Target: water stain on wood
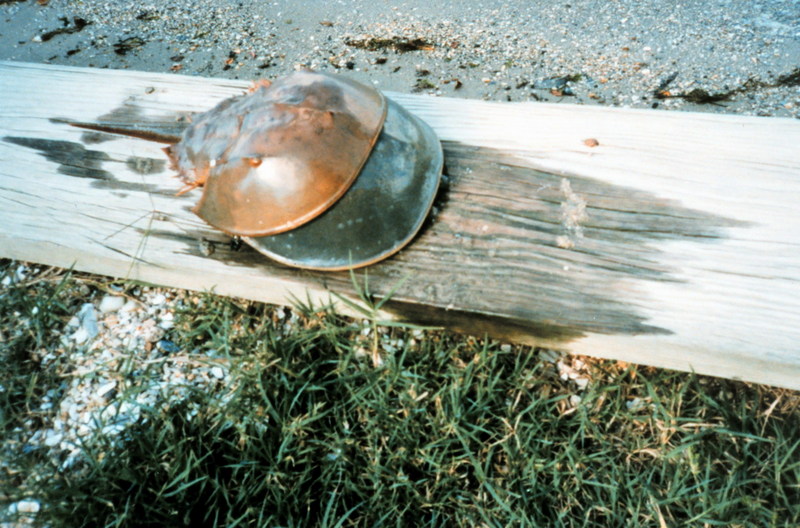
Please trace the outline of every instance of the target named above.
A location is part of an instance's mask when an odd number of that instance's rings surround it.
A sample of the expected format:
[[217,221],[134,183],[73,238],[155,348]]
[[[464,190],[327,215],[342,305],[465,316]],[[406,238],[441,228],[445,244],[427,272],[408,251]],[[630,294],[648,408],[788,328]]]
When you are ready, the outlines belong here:
[[[96,188],[114,191],[127,191],[169,195],[175,194],[159,185],[118,180],[112,172],[104,168],[104,164],[115,162],[107,153],[99,150],[88,149],[83,145],[76,142],[28,137],[5,136],[2,140],[11,144],[35,150],[46,159],[51,162],[58,164],[57,172],[68,176],[92,180],[91,185]],[[154,160],[149,166],[153,168],[158,160]],[[131,163],[130,158],[126,164]]]
[[101,168],[103,162],[111,161],[109,155],[102,151],[86,149],[81,143],[59,140],[52,140],[30,137],[5,136],[2,140],[8,143],[35,150],[48,160],[59,165],[58,172],[65,175],[102,181],[113,181],[114,177],[111,173]]
[[[370,284],[376,294],[387,293],[403,277],[410,276],[386,306],[414,321],[463,328],[473,333],[479,320],[489,335],[533,335],[554,340],[569,340],[589,332],[607,334],[670,334],[671,330],[653,325],[624,295],[630,280],[681,281],[675,272],[663,264],[661,243],[682,240],[698,244],[712,244],[726,238],[726,228],[743,225],[736,221],[689,208],[652,194],[583,177],[558,175],[537,170],[513,156],[500,151],[445,142],[445,154],[451,180],[448,199],[431,227],[396,257],[368,269]],[[352,289],[348,274],[311,274],[337,292]]]
[[[653,325],[638,307],[624,297],[631,279],[653,281],[680,281],[676,271],[662,263],[663,242],[682,240],[695,244],[714,244],[726,238],[726,229],[743,225],[736,221],[689,208],[646,192],[609,184],[584,177],[559,175],[537,170],[509,154],[497,150],[444,143],[450,180],[448,193],[435,220],[409,246],[394,257],[355,274],[360,278],[366,273],[372,292],[379,298],[407,278],[385,307],[408,321],[512,339],[530,335],[562,343],[589,333],[614,334],[671,334],[670,329]],[[269,261],[254,252],[217,251],[211,257],[242,268],[261,269],[265,273],[346,294],[354,293],[350,274],[293,270]],[[197,243],[194,237],[179,237],[191,254],[199,254]],[[151,232],[150,236],[167,236],[175,240],[174,233]],[[563,236],[572,241],[565,245]]]
[[166,167],[166,160],[133,156],[131,156],[126,159],[126,164],[130,170],[138,174],[145,175],[157,174],[165,171]]

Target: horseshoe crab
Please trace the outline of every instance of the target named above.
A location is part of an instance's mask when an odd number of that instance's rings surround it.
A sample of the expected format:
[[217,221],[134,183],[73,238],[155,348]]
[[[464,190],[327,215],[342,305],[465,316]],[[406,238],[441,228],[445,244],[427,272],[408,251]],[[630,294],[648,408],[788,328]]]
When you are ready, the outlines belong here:
[[374,145],[385,120],[386,102],[382,94],[347,79],[309,72],[299,72],[273,82],[261,81],[247,94],[225,100],[212,109],[196,117],[184,132],[180,142],[165,149],[174,167],[190,187],[202,186],[204,192],[193,211],[209,224],[230,234],[244,236],[262,236],[283,232],[303,224],[317,216],[339,199],[354,182]]
[[[263,254],[293,267],[327,270],[349,269],[372,264],[397,252],[411,240],[423,224],[438,188],[444,158],[439,140],[428,125],[373,89],[340,76],[304,71],[273,81],[258,81],[249,93],[224,100],[214,108],[195,117],[179,139],[165,149],[173,167],[186,184],[181,193],[202,186],[203,193],[193,211],[209,224],[229,234],[237,236]],[[87,128],[122,133],[118,127],[72,123]],[[130,135],[144,136],[131,130]]]
[[377,142],[361,172],[353,185],[343,197],[316,219],[295,229],[272,236],[258,237],[244,237],[244,241],[265,255],[291,266],[313,269],[341,270],[372,264],[388,257],[400,250],[414,237],[423,224],[433,203],[438,188],[443,162],[442,151],[437,137],[429,126],[396,103],[389,100],[386,121]]

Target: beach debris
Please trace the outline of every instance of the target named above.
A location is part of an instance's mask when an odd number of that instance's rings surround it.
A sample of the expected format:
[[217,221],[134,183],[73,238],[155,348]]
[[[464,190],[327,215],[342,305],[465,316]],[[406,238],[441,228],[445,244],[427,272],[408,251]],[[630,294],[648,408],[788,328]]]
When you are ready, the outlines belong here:
[[539,90],[548,90],[550,94],[557,97],[568,96],[574,96],[575,94],[573,87],[574,84],[582,80],[584,76],[579,73],[572,74],[548,78],[534,82],[532,88]]
[[412,92],[421,92],[427,90],[432,90],[437,88],[436,84],[435,84],[428,79],[423,77],[419,77],[412,88]]
[[136,20],[143,21],[156,21],[161,19],[161,15],[156,11],[148,9],[146,9],[139,12],[135,18]]
[[676,95],[688,101],[697,104],[712,104],[724,101],[730,98],[732,94],[728,92],[710,93],[706,90],[701,88],[697,88],[685,93]]
[[653,93],[656,98],[663,98],[670,97],[671,94],[668,88],[673,81],[679,76],[679,72],[675,71],[663,79]]
[[114,50],[117,55],[125,55],[129,52],[133,50],[137,49],[143,46],[145,42],[142,38],[135,36],[123,39],[119,41],[113,45]]
[[389,49],[402,53],[421,50],[428,51],[435,49],[435,47],[432,43],[421,37],[411,37],[394,36],[385,38],[375,37],[345,37],[344,41],[347,46],[371,51],[375,51]]
[[62,23],[62,27],[46,32],[34,39],[37,42],[46,42],[59,35],[76,33],[82,31],[87,26],[91,24],[91,22],[81,17],[73,17],[71,21],[66,17],[60,17],[59,19]]

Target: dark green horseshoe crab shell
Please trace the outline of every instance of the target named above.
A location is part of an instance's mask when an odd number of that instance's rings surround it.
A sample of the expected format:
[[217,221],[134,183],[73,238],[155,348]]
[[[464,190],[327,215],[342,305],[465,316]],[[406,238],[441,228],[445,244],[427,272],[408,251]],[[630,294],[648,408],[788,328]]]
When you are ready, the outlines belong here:
[[295,267],[322,270],[344,270],[369,265],[391,256],[405,246],[421,228],[431,208],[438,189],[443,163],[442,148],[436,135],[427,124],[389,99],[388,110],[384,126],[373,149],[355,182],[345,194],[327,210],[313,220],[297,228],[276,235],[257,237],[243,237],[244,241],[265,255],[282,263]]

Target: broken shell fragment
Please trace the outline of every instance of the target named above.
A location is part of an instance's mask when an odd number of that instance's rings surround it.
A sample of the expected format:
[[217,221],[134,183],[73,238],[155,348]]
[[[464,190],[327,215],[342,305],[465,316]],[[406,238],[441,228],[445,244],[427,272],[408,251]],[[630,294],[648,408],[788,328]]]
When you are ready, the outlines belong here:
[[223,101],[211,110],[196,117],[184,132],[180,142],[166,149],[174,167],[190,188],[203,186],[203,194],[193,211],[211,225],[232,235],[263,236],[290,230],[315,218],[339,199],[354,182],[378,138],[386,115],[386,100],[379,92],[345,78],[310,72],[298,72],[270,83],[258,83],[250,93]]

